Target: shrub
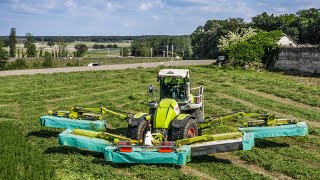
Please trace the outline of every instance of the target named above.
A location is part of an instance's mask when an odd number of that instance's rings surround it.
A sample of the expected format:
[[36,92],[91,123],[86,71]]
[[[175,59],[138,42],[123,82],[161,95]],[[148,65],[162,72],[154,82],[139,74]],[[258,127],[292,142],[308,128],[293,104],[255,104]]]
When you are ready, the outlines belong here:
[[68,67],[72,67],[72,65],[69,61],[66,65]]
[[34,62],[32,66],[34,67],[32,68],[37,68],[41,67],[41,63],[39,62]]
[[45,59],[42,63],[42,67],[52,67],[53,65],[53,63],[52,58],[50,53],[46,52],[45,55]]
[[281,31],[275,31],[267,32],[261,31],[255,35],[245,41],[241,41],[229,44],[225,47],[221,49],[220,53],[226,57],[225,64],[227,65],[245,67],[243,68],[254,67],[262,67],[260,66],[268,67],[272,66],[276,58],[279,51],[279,46],[278,48],[277,42],[283,34]]
[[124,57],[130,56],[129,55],[129,48],[127,47],[123,47],[123,49],[120,49],[120,54]]
[[24,69],[28,68],[28,66],[25,60],[23,59],[18,59],[15,61],[11,62],[6,65],[6,69],[8,70],[19,69]]
[[76,43],[75,48],[77,51],[77,53],[76,53],[78,57],[83,57],[88,49],[88,47],[84,44],[77,44]]

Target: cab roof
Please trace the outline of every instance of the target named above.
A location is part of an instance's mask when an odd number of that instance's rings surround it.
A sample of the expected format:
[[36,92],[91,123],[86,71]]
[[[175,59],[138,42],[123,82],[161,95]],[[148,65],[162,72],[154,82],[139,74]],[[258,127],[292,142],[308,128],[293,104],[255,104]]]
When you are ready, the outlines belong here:
[[158,76],[161,77],[181,77],[183,78],[188,77],[189,71],[188,69],[163,69],[159,71]]

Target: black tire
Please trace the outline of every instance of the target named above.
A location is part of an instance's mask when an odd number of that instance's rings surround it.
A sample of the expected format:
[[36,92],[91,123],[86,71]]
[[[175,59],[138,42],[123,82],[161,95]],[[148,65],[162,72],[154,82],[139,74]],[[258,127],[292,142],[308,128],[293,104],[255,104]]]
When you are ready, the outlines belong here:
[[171,140],[176,141],[176,140],[190,138],[198,136],[198,129],[197,124],[195,120],[196,119],[189,119],[189,120],[184,127],[178,128],[173,127],[171,131]]
[[[194,113],[191,114],[195,117],[197,124],[203,119],[202,114],[202,110],[201,109],[197,109]],[[198,136],[201,136],[202,134],[202,129],[198,129]]]
[[148,123],[146,120],[141,121],[138,125],[133,127],[133,126],[128,125],[126,135],[129,138],[135,140],[143,140],[144,138],[145,133],[146,135]]

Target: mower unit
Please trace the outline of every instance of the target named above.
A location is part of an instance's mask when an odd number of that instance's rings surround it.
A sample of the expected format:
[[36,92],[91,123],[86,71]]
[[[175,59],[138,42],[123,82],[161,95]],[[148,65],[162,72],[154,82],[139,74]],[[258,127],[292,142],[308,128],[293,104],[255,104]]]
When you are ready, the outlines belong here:
[[[70,107],[68,111],[49,111],[49,115],[40,118],[41,126],[60,128],[64,128],[68,129],[59,134],[59,143],[62,145],[75,147],[103,153],[106,161],[110,161],[116,163],[137,163],[170,164],[183,165],[190,161],[192,156],[197,156],[215,153],[239,150],[250,150],[254,145],[254,138],[262,138],[288,136],[305,136],[309,132],[306,123],[298,121],[294,119],[277,119],[274,115],[253,113],[238,112],[216,116],[204,117],[204,86],[191,88],[190,71],[186,69],[163,69],[158,72],[157,78],[160,84],[159,98],[156,93],[157,92],[151,84],[147,88],[147,104],[150,108],[148,113],[139,112],[134,114],[119,111],[104,107],[94,108]],[[107,114],[118,116],[122,120],[126,120],[128,124],[125,136],[105,132],[106,130],[106,124],[103,117]],[[221,134],[203,134],[205,129],[213,127],[226,121],[233,122],[244,122],[242,127],[240,127],[238,132],[234,132]]]

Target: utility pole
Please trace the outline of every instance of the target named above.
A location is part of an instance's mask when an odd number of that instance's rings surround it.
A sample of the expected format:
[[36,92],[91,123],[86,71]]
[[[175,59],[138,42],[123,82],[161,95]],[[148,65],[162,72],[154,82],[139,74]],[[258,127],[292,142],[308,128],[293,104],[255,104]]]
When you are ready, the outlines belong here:
[[172,59],[173,57],[173,45],[171,46],[172,52]]
[[167,54],[167,57],[169,57],[168,53],[169,51],[169,46],[167,44],[167,52],[166,50]]
[[121,47],[122,49],[122,54],[121,54],[123,58],[123,47]]
[[153,52],[153,48],[151,48],[150,51],[151,58],[152,58]]
[[109,58],[109,48],[107,48],[108,53],[107,57]]
[[184,56],[184,50],[182,50],[183,54],[183,58]]

